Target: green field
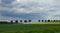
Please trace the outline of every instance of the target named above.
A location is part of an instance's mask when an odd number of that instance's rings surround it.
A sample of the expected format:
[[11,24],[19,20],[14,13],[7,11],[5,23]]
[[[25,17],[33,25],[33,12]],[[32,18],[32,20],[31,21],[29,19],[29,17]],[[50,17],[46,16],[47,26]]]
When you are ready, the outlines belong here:
[[0,33],[60,33],[60,24],[0,24]]

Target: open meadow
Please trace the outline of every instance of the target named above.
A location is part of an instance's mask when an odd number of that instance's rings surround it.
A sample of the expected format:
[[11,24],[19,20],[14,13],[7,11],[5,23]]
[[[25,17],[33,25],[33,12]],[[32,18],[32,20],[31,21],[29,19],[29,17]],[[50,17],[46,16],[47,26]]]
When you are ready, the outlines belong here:
[[60,24],[0,24],[0,33],[60,33]]

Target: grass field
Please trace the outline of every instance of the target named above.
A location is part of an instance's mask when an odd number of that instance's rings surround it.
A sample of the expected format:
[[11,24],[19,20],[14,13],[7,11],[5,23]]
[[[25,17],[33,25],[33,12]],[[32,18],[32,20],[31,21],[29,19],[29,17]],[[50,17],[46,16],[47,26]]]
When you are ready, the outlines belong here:
[[60,33],[60,24],[0,24],[0,33]]

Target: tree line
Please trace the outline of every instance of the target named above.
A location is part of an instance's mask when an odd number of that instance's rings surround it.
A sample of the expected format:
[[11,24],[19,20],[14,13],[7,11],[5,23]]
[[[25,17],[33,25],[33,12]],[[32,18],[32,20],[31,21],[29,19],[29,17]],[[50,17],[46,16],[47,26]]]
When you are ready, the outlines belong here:
[[[12,19],[10,22],[4,21],[0,21],[0,24],[14,24],[19,22],[18,20],[14,20],[16,21],[14,23]],[[60,20],[38,20],[38,22],[60,22]],[[24,23],[31,22],[33,21],[31,20],[23,20],[25,21],[21,20],[19,21],[21,22],[19,23],[26,22]]]
[[[18,20],[14,20],[16,21],[14,23],[12,19],[10,22],[4,21],[0,21],[0,24],[14,24],[19,22]],[[21,20],[19,21],[21,22],[19,23],[25,22],[25,23],[33,21],[31,20],[23,20],[25,21]]]
[[60,22],[60,20],[38,20],[38,22]]

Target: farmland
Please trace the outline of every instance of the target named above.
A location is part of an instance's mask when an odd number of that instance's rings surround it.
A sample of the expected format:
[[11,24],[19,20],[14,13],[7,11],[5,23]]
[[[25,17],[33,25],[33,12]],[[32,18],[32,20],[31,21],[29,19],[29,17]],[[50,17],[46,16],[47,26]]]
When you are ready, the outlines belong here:
[[0,24],[0,33],[60,33],[60,24]]

